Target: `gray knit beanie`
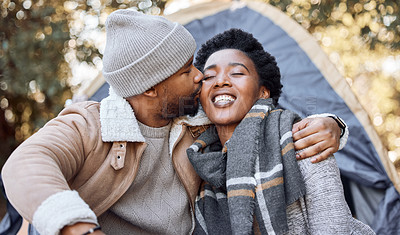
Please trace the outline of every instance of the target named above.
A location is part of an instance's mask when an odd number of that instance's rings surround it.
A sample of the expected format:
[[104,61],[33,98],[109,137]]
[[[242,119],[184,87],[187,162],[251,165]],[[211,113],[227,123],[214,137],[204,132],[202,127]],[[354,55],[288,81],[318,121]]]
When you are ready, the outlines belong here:
[[117,10],[110,14],[106,21],[107,39],[103,59],[103,76],[117,94],[122,97],[128,97],[140,94],[168,78],[184,66],[193,55],[196,48],[196,42],[190,33],[180,24],[171,22],[160,16],[147,15],[133,10]]

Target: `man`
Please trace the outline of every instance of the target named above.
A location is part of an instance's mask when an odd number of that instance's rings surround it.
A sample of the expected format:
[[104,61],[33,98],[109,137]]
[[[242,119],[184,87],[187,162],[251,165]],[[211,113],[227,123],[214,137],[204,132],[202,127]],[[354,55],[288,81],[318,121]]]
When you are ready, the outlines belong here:
[[[113,234],[187,234],[193,231],[193,203],[201,182],[186,156],[186,150],[210,122],[202,111],[193,117],[183,116],[187,114],[194,115],[198,107],[197,98],[202,75],[192,64],[196,44],[190,33],[179,24],[170,22],[161,17],[145,15],[131,10],[119,10],[111,13],[106,22],[107,42],[103,60],[103,74],[111,87],[109,96],[100,103],[88,102],[71,105],[15,150],[3,168],[2,174],[6,191],[10,201],[24,218],[33,224],[40,234]],[[340,129],[333,118],[305,119],[295,127],[295,148],[300,149],[312,146],[302,152],[300,158],[320,153],[321,160],[338,149]]]

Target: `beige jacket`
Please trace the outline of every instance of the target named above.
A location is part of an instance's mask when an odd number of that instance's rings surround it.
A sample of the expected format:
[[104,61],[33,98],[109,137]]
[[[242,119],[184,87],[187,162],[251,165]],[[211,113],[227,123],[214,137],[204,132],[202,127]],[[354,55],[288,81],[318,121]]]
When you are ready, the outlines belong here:
[[[4,184],[9,200],[21,215],[34,225],[41,234],[57,234],[60,229],[67,224],[79,221],[96,221],[96,217],[106,211],[124,194],[135,179],[142,154],[146,147],[145,139],[141,134],[133,111],[127,101],[112,94],[100,103],[96,102],[85,102],[71,105],[66,108],[55,118],[49,122],[44,127],[18,147],[9,158],[2,171]],[[195,172],[186,155],[186,149],[193,143],[197,130],[210,122],[202,111],[197,116],[193,118],[184,117],[174,120],[171,128],[170,139],[170,149],[173,165],[191,201],[192,217],[194,201],[200,184],[200,179]]]

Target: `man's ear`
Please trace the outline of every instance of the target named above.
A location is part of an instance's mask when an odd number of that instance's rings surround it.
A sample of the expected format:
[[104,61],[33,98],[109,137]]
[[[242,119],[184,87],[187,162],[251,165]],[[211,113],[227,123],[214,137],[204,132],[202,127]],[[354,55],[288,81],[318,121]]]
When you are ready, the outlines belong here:
[[259,99],[260,98],[266,99],[270,97],[270,90],[265,87],[266,86],[261,86],[260,91],[260,95]]
[[153,98],[157,97],[158,93],[156,88],[154,87],[152,87],[146,91],[143,93],[141,93],[145,96]]

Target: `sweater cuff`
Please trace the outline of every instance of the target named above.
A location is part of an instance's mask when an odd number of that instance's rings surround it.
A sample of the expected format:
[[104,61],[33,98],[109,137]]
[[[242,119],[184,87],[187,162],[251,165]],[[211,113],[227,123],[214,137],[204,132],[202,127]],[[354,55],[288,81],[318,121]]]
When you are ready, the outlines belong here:
[[344,130],[344,132],[341,138],[340,139],[340,143],[338,151],[344,148],[345,144],[346,145],[349,134],[348,126],[344,121],[344,120],[337,116],[333,114],[328,113],[324,113],[322,114],[316,114],[306,117],[309,118],[326,117],[336,116],[336,117],[340,118],[341,121],[346,124],[346,126]]
[[71,191],[67,190],[54,194],[49,197],[44,201],[42,203],[35,212],[34,214],[32,223],[36,230],[42,235],[58,235],[63,227],[67,225],[71,225],[80,222],[86,222],[96,224],[98,225],[97,218],[93,211],[89,207],[80,197],[76,191]]

